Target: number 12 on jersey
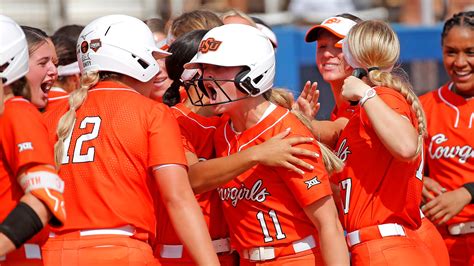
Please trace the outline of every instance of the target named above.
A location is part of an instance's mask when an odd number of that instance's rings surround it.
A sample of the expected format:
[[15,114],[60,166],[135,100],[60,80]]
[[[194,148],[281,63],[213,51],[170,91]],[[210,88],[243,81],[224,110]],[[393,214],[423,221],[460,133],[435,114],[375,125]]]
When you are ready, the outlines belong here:
[[[260,224],[264,238],[264,242],[266,243],[271,242],[274,240],[272,236],[271,237],[265,220],[265,216],[263,211],[259,211],[256,216]],[[282,231],[276,212],[273,210],[269,210],[268,213],[273,223],[276,233],[276,239],[279,240],[286,238],[286,236]]]
[[[72,159],[72,163],[77,163],[90,162],[94,161],[95,147],[88,147],[86,154],[81,154],[82,147],[84,143],[97,138],[99,133],[101,122],[101,117],[85,117],[81,122],[79,128],[84,130],[88,124],[92,124],[92,129],[90,133],[83,134],[76,139],[74,146],[73,154]],[[76,121],[74,121],[73,126],[68,136],[64,142],[64,154],[61,163],[64,164],[68,164],[70,159],[68,155],[75,124]]]

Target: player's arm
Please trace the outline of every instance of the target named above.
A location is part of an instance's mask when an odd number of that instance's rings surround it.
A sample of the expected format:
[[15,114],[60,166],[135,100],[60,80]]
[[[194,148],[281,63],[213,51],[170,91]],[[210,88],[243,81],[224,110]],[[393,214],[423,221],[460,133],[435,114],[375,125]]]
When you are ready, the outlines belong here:
[[163,202],[168,212],[171,221],[181,241],[197,265],[219,265],[218,259],[211,243],[211,239],[200,208],[195,198],[189,182],[185,167],[181,165],[167,165],[155,167],[153,172],[161,194]]
[[65,220],[64,204],[62,199],[63,183],[52,166],[36,164],[32,164],[24,167],[20,170],[18,180],[25,193],[21,198],[17,206],[10,212],[6,218],[0,225],[0,257],[17,248],[18,248],[40,231],[49,222],[54,226],[58,226],[63,224]]
[[291,130],[287,129],[261,144],[249,148],[228,156],[198,162],[196,156],[188,152],[187,156],[189,167],[188,173],[191,185],[195,193],[202,193],[216,188],[228,182],[245,171],[258,164],[276,167],[283,167],[304,175],[304,171],[298,168],[312,170],[313,166],[296,157],[301,156],[318,157],[319,155],[309,150],[298,148],[293,146],[299,144],[313,141],[313,138],[303,137],[297,137],[285,138]]
[[[396,112],[391,108],[377,95],[364,102],[361,108],[364,108],[373,129],[381,141],[388,150],[395,158],[406,161],[412,160],[417,157],[418,138],[418,134],[415,128],[409,120]],[[353,101],[359,101],[371,87],[356,77],[351,76],[345,79],[342,91],[343,98]]]
[[317,229],[321,248],[322,257],[326,265],[349,265],[349,254],[346,243],[342,226],[339,220],[337,210],[333,199],[331,195],[328,195],[303,208],[305,212]]
[[313,119],[311,122],[312,130],[313,135],[322,143],[326,144],[328,147],[335,148],[340,134],[348,122],[348,118],[342,117],[333,121],[329,121],[317,120]]
[[472,194],[474,191],[474,182],[470,183],[467,183],[460,187],[456,189],[449,191],[444,191],[427,203],[423,205],[422,210],[425,216],[427,217],[437,225],[441,225],[445,223],[462,211],[464,207],[471,203],[472,203]]

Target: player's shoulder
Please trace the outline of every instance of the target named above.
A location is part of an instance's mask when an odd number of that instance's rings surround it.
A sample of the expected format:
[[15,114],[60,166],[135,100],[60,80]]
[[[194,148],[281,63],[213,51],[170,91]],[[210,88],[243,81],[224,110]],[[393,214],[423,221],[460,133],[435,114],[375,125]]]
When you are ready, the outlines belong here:
[[[311,135],[309,129],[301,119],[294,113],[287,109],[283,107],[277,106],[276,110],[272,113],[276,122],[274,128],[276,130],[280,132],[288,128],[291,128],[291,134],[302,135]],[[309,119],[304,122],[310,123]]]
[[398,100],[406,102],[407,101],[405,97],[397,90],[392,88],[382,86],[378,86],[374,88],[376,91],[378,96],[384,99],[391,99],[395,98]]
[[3,115],[4,118],[11,119],[15,119],[26,118],[35,119],[40,117],[41,116],[39,111],[38,110],[32,103],[25,99],[21,97],[15,97],[10,99],[5,102],[5,109]]
[[436,89],[428,92],[420,96],[419,95],[419,99],[424,108],[429,108],[429,107],[441,102],[440,99],[439,94],[441,91],[445,86],[443,86],[441,87]]

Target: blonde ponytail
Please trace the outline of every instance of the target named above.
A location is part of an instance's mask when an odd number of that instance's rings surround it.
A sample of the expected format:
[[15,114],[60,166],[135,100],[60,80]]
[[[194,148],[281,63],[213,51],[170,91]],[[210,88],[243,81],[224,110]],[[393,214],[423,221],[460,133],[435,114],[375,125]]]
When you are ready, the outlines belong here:
[[359,23],[352,28],[346,38],[349,49],[347,52],[355,61],[359,67],[370,68],[376,67],[368,73],[368,77],[371,83],[377,86],[381,86],[390,88],[400,92],[411,106],[411,108],[416,115],[418,124],[418,135],[417,154],[420,153],[423,147],[423,139],[427,130],[425,114],[417,97],[413,91],[411,86],[406,77],[405,79],[406,74],[396,74],[392,69],[398,60],[400,52],[400,46],[398,38],[396,34],[386,22],[374,20],[368,20]]
[[83,74],[81,78],[81,87],[70,94],[69,99],[69,109],[60,119],[56,131],[58,139],[54,146],[55,159],[56,167],[59,170],[64,153],[64,146],[64,142],[72,131],[73,126],[76,118],[76,110],[83,104],[87,97],[88,90],[96,84],[99,80],[99,76],[98,72],[89,72]]
[[407,101],[411,106],[411,108],[416,115],[418,124],[418,138],[416,154],[419,154],[423,148],[423,138],[427,135],[426,117],[418,98],[411,88],[410,84],[402,78],[391,73],[387,72],[383,72],[378,70],[374,70],[369,73],[369,79],[374,85],[386,87],[391,88],[401,93]]
[[[287,90],[283,89],[278,89],[276,88],[269,91],[269,93],[264,95],[266,99],[273,103],[283,107],[289,109],[291,113],[295,115],[312,133],[315,136],[311,123],[310,119],[300,112],[292,109],[292,107],[294,100],[293,96]],[[322,143],[316,140],[317,143],[320,148],[323,161],[324,165],[326,169],[329,174],[342,170],[343,166],[343,162],[327,147]]]

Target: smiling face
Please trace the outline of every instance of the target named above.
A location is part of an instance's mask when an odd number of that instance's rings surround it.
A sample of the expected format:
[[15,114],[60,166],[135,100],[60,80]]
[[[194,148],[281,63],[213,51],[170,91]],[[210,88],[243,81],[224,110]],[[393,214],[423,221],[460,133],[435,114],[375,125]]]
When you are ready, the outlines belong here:
[[342,49],[335,46],[337,42],[342,39],[332,34],[326,30],[321,30],[317,40],[316,62],[318,69],[322,76],[325,81],[332,84],[338,82],[342,84],[344,79],[351,75],[352,69],[346,62],[344,59]]
[[36,49],[30,54],[29,63],[29,70],[26,76],[30,88],[31,98],[31,102],[38,108],[42,108],[46,107],[47,101],[47,94],[50,89],[57,78],[57,57],[55,49],[50,39],[47,39],[47,41],[40,43]]
[[162,98],[167,89],[171,86],[173,80],[169,79],[168,74],[166,69],[165,60],[164,58],[157,60],[160,68],[160,70],[156,76],[155,75],[154,81],[153,83],[154,87],[150,94],[150,98],[151,98],[157,101],[162,102]]
[[455,92],[460,95],[466,97],[470,97],[474,96],[474,76],[473,72],[474,66],[474,30],[468,27],[456,26],[449,30],[449,31],[443,40],[443,62],[447,72],[454,84]]

